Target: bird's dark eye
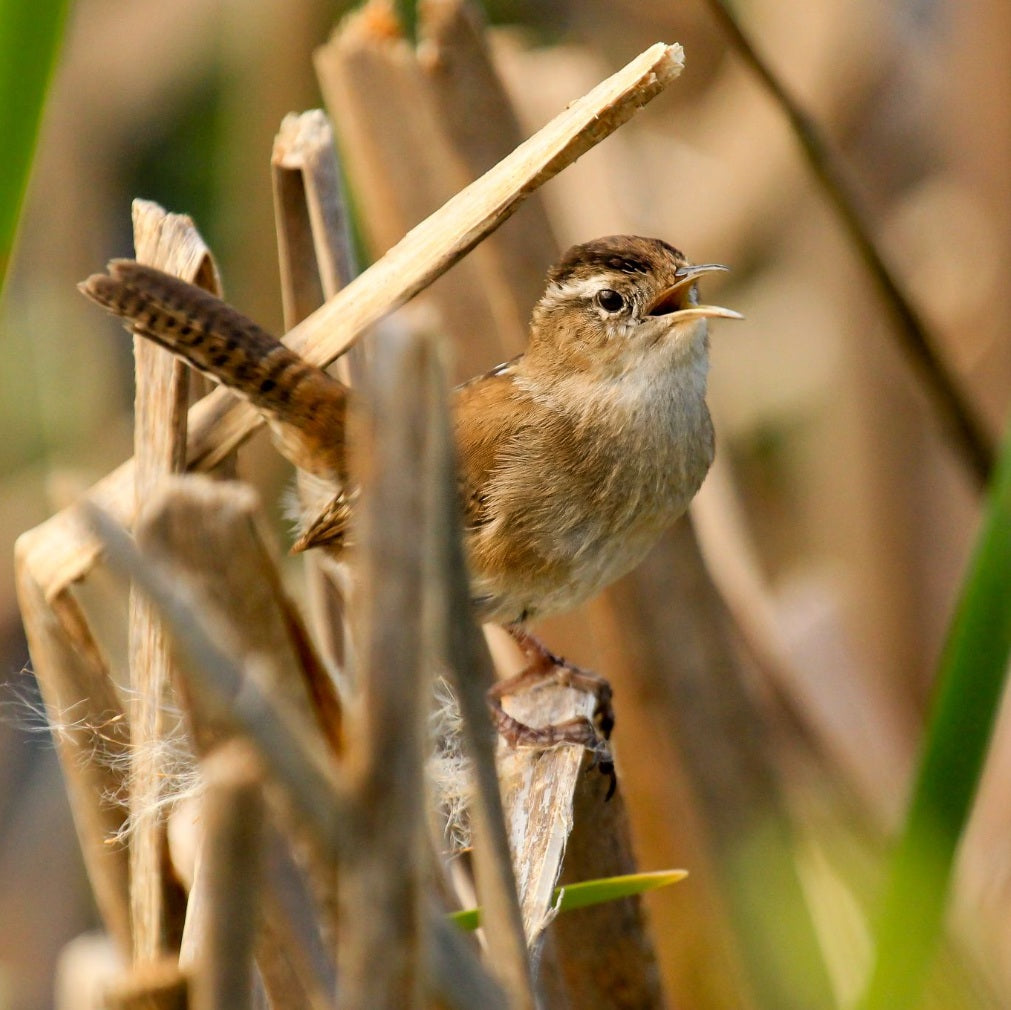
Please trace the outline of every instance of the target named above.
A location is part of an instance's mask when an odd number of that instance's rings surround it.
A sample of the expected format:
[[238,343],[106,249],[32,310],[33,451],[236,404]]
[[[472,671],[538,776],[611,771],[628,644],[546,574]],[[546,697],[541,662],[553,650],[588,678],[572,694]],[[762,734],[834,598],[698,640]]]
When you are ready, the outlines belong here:
[[595,300],[598,305],[606,311],[613,313],[620,311],[625,306],[625,300],[621,294],[611,289],[604,289],[595,294]]

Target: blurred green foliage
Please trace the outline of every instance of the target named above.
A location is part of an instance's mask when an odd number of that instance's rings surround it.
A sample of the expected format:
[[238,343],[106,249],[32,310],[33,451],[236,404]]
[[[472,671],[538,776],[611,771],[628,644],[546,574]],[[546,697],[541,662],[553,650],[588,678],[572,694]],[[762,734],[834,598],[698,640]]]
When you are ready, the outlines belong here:
[[932,956],[942,930],[955,855],[974,802],[1004,688],[1011,647],[1011,435],[1010,431],[991,486],[982,527],[942,659],[935,704],[926,735],[907,822],[894,855],[876,935],[876,962],[862,1005],[863,1010],[902,1010],[916,1005],[930,972]]
[[69,4],[68,0],[0,0],[0,106],[3,110],[5,168],[0,173],[0,291],[6,276],[48,87],[60,47]]

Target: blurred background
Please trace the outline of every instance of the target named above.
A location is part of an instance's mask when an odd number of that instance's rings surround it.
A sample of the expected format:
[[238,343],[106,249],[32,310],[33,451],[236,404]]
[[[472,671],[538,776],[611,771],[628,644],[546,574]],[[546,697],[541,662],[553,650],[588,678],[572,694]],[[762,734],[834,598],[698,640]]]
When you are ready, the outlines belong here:
[[[804,881],[824,938],[841,963],[829,966],[842,1003],[858,991],[867,956],[867,918],[844,873],[826,867],[825,840],[853,839],[840,862],[875,880],[874,852],[900,821],[941,648],[979,520],[979,490],[943,437],[894,341],[878,296],[804,163],[781,114],[728,46],[702,0],[491,0],[483,5],[496,64],[525,135],[656,40],[684,44],[686,72],[640,116],[543,189],[544,208],[560,247],[619,231],[663,237],[697,260],[727,262],[734,271],[721,285],[706,283],[705,299],[743,311],[748,322],[713,328],[711,398],[720,460],[693,514],[704,552],[741,631],[741,651],[774,766],[810,856]],[[312,58],[348,5],[320,0],[76,0],[47,108],[14,262],[0,309],[0,912],[0,1008],[51,1007],[54,965],[62,946],[96,922],[52,746],[29,713],[35,694],[13,589],[12,542],[131,454],[132,358],[124,332],[76,294],[75,283],[131,250],[130,200],[137,195],[193,216],[219,261],[228,299],[271,330],[282,331],[268,158],[282,115],[322,104]],[[942,353],[996,441],[1008,412],[1011,360],[1002,284],[1011,266],[1011,9],[1004,0],[748,0],[737,8],[777,72],[827,130],[881,245],[933,329]],[[689,785],[680,795],[677,752],[650,738],[622,737],[623,701],[619,691],[617,753],[627,757],[627,796],[644,869],[686,865],[699,879],[649,901],[671,1006],[742,1007],[720,928],[695,925],[711,904]],[[1011,998],[1011,719],[1002,719],[959,861],[951,990],[937,1006],[1008,1006]],[[593,613],[544,631],[552,645],[621,683],[619,666]],[[262,487],[271,510],[289,475],[265,439],[244,452],[243,473]],[[373,257],[394,241],[363,228]],[[533,226],[524,208],[508,226],[516,237]],[[526,314],[537,291],[516,292]]]

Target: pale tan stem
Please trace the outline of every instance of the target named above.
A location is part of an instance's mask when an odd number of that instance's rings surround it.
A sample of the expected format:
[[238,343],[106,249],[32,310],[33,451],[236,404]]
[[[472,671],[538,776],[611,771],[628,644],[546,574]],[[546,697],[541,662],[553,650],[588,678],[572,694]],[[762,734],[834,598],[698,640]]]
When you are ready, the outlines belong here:
[[258,916],[261,881],[263,818],[262,775],[257,757],[246,742],[230,741],[207,757],[201,764],[205,783],[203,802],[203,851],[200,870],[205,882],[202,937],[193,983],[192,1010],[251,1010],[253,1003],[253,948]]
[[123,956],[131,951],[127,852],[124,846],[109,843],[121,831],[126,815],[125,768],[129,753],[129,724],[106,667],[78,605],[68,589],[49,601],[25,562],[20,539],[15,548],[15,568],[18,599],[34,669],[60,760],[70,806],[88,877],[104,926],[114,938]]
[[[348,211],[342,190],[334,134],[328,119],[321,110],[286,116],[273,145],[271,165],[285,327],[291,329],[318,308],[326,298],[332,297],[357,274]],[[347,673],[344,599],[332,561],[317,551],[305,555],[310,620],[322,653],[334,667]],[[308,511],[318,507],[320,495],[313,478],[299,471],[297,476],[301,506]],[[337,375],[348,384],[352,380],[351,353],[336,362]]]
[[[167,714],[171,710],[172,682],[170,658],[158,617],[144,597],[131,592],[129,630],[132,706],[131,731],[132,760],[130,800],[133,827],[130,848],[130,885],[134,959],[139,962],[156,959],[167,947],[170,918],[181,918],[180,894],[163,876],[166,843],[159,801],[166,777],[161,766]],[[190,372],[184,362],[140,336],[135,336],[134,492],[137,501],[146,501],[168,474],[181,472],[185,468],[187,404]],[[211,255],[189,217],[167,213],[155,203],[135,199],[133,206],[134,240],[137,260],[193,282],[209,279],[214,293],[221,293]]]
[[[430,421],[433,467],[428,504],[431,531],[430,590],[428,599],[431,647],[436,655],[444,656],[463,717],[463,743],[474,767],[475,787],[471,813],[474,825],[474,863],[477,892],[488,926],[486,933],[492,968],[505,987],[513,1008],[533,1006],[531,969],[513,865],[494,754],[496,736],[488,715],[486,695],[496,679],[486,641],[474,622],[467,571],[459,535],[459,503],[447,406],[444,391]],[[434,358],[429,367],[440,374]]]

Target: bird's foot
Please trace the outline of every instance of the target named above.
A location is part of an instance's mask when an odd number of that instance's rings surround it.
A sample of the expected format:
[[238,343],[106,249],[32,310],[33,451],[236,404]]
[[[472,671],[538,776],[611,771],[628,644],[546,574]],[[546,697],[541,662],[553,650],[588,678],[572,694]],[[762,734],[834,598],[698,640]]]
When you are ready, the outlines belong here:
[[[555,655],[530,634],[515,626],[508,629],[530,662],[519,674],[496,683],[488,692],[487,697],[494,724],[509,745],[547,749],[566,744],[581,745],[592,754],[591,768],[596,767],[611,779],[606,799],[610,799],[616,789],[616,777],[613,759],[608,742],[614,723],[611,686],[604,678],[574,665]],[[544,727],[532,727],[505,713],[501,699],[549,681],[591,694],[597,701],[592,718],[578,717]]]
[[605,740],[609,739],[614,726],[613,691],[609,682],[594,672],[577,666],[552,652],[537,638],[515,624],[507,629],[529,661],[529,665],[517,675],[500,682],[493,691],[497,689],[500,698],[551,679],[557,684],[590,694],[597,700],[592,720],[600,734]]

